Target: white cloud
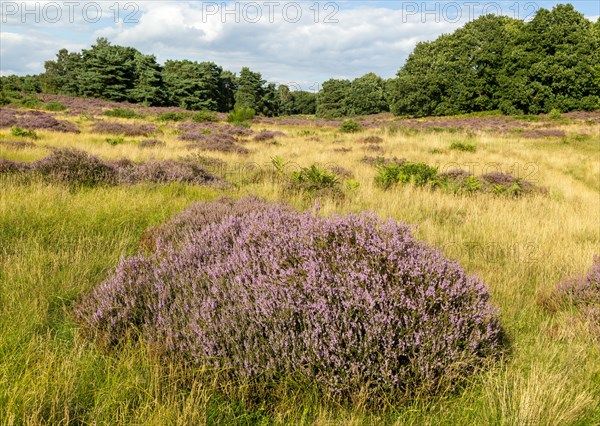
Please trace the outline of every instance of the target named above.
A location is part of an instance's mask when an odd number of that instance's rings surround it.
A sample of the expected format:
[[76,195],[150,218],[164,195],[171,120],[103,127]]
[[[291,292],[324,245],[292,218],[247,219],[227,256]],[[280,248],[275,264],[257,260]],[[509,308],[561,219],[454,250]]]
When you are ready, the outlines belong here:
[[[460,22],[454,23],[435,18],[423,23],[421,14],[407,14],[384,2],[370,3],[340,3],[340,10],[331,9],[325,10],[323,2],[317,18],[312,2],[296,2],[302,5],[302,14],[298,22],[293,22],[297,11],[291,6],[283,15],[284,5],[293,3],[283,0],[271,11],[264,1],[255,1],[261,8],[261,15],[257,16],[251,8],[243,9],[243,3],[238,3],[237,13],[227,13],[214,7],[223,2],[173,1],[145,1],[132,3],[137,9],[125,8],[126,2],[96,2],[102,5],[102,19],[95,23],[90,22],[93,10],[83,13],[86,2],[82,0],[73,11],[74,22],[70,23],[65,9],[62,21],[33,23],[17,13],[2,17],[3,21],[0,72],[24,74],[42,72],[44,61],[53,58],[60,47],[76,50],[90,46],[97,37],[107,37],[112,43],[136,47],[142,52],[156,54],[159,60],[186,58],[201,61],[212,61],[236,73],[244,65],[261,72],[267,80],[277,82],[299,82],[305,87],[313,83],[320,83],[329,78],[353,78],[372,71],[386,77],[392,77],[403,63],[418,41],[435,39],[439,34],[451,32],[465,22],[466,14]],[[323,23],[328,16],[338,23]],[[118,12],[111,8],[115,3],[120,5]],[[48,1],[39,3],[42,9]],[[134,22],[123,22],[127,17]],[[229,4],[230,12],[234,6]]]

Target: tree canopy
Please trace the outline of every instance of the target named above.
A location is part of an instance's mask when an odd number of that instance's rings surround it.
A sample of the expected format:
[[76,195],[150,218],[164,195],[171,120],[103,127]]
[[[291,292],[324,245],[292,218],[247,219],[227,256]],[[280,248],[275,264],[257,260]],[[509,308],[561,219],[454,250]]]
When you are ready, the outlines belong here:
[[371,72],[353,80],[332,78],[324,82],[319,92],[293,91],[287,86],[265,81],[259,72],[243,66],[238,75],[210,61],[168,60],[161,66],[155,56],[144,54],[132,47],[114,45],[104,38],[100,38],[88,49],[77,52],[60,49],[54,60],[45,61],[45,73],[38,76],[8,76],[0,78],[3,102],[9,102],[8,92],[34,93],[39,92],[70,95],[163,106],[178,106],[192,110],[208,110],[228,112],[236,108],[245,109],[250,108],[259,114],[268,116],[300,114],[313,114],[326,118],[373,114],[390,111],[398,115],[412,116],[449,115],[482,111],[499,110],[507,114],[535,114],[555,110],[564,111],[600,109],[600,19],[593,23],[587,19],[571,5],[559,5],[550,10],[540,9],[530,22],[502,16],[488,15],[477,18],[450,34],[445,34],[432,41],[418,43],[394,78],[386,80]]

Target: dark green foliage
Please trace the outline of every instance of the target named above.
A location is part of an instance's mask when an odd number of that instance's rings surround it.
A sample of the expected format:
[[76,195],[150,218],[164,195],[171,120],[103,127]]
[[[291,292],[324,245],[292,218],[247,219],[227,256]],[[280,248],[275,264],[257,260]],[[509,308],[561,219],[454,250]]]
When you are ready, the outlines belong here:
[[570,5],[558,5],[551,11],[540,9],[532,21],[522,26],[522,30],[511,38],[502,70],[499,76],[499,107],[504,113],[511,114],[523,113],[536,114],[556,109],[563,112],[575,110],[592,110],[600,108],[600,45],[598,39],[594,36],[592,23]]
[[187,60],[168,60],[165,64],[163,72],[163,77],[166,89],[169,95],[169,103],[186,109],[195,110],[209,110],[216,111],[221,100],[219,93],[221,81],[222,68],[211,62],[202,62],[200,63]]
[[267,82],[262,79],[261,73],[252,72],[248,67],[243,67],[237,80],[237,90],[235,94],[235,108],[238,109],[249,108],[256,111],[260,109],[261,100],[263,93],[263,85]]
[[52,111],[56,112],[63,111],[67,109],[64,105],[58,102],[49,102],[44,105],[44,109],[49,110],[47,111]]
[[451,143],[450,148],[452,150],[456,150],[464,152],[476,152],[476,145],[472,144],[473,143],[457,141]]
[[243,67],[237,80],[237,89],[235,93],[235,109],[249,108],[262,115],[269,116],[279,115],[280,95],[274,83],[267,84],[260,73],[251,71],[248,67]]
[[499,109],[506,114],[535,114],[552,111],[594,110],[600,108],[600,43],[595,26],[570,5],[558,5],[551,11],[541,9],[529,23],[509,18],[490,15],[480,17],[452,33],[444,35],[432,42],[419,43],[398,74],[398,78],[391,83],[391,109],[395,114],[415,116],[450,115]]
[[343,194],[340,188],[340,181],[336,175],[332,172],[313,164],[309,167],[303,168],[299,171],[293,172],[290,177],[291,181],[291,189],[313,195],[319,194],[324,195],[342,196]]
[[344,133],[354,133],[358,132],[362,129],[359,123],[356,122],[352,120],[345,120],[340,126],[340,131]]
[[305,91],[294,91],[293,94],[293,114],[301,114],[310,115],[316,113],[317,105],[317,94]]
[[125,108],[115,108],[113,109],[107,110],[102,113],[106,116],[122,118],[136,118],[141,116],[138,114],[133,110]]
[[45,73],[41,74],[40,79],[42,88],[45,93],[62,94],[75,96],[80,95],[79,85],[78,81],[80,72],[82,67],[82,55],[79,53],[71,53],[66,49],[60,49],[56,56],[56,60],[49,60],[45,62]]
[[79,94],[85,97],[92,97],[115,101],[125,101],[129,100],[128,92],[132,89],[135,78],[135,55],[137,51],[131,47],[115,46],[111,45],[107,39],[99,38],[91,48],[82,50],[81,68],[78,73],[79,87]]
[[290,115],[294,114],[294,94],[292,93],[287,85],[280,85],[277,90],[277,93],[279,105],[279,115]]
[[12,128],[11,129],[11,135],[18,137],[22,137],[34,139],[38,139],[38,137],[37,133],[33,130],[26,130],[22,128],[18,127],[14,127]]
[[113,145],[113,146],[121,144],[125,142],[125,139],[121,137],[117,137],[113,138],[105,138],[105,140],[109,145]]
[[164,86],[162,72],[162,67],[158,64],[154,55],[144,55],[135,50],[133,62],[134,72],[133,71],[134,79],[133,86],[128,92],[130,102],[140,103],[147,105],[163,105],[167,103],[168,95]]
[[466,112],[491,110],[496,108],[497,76],[503,65],[504,52],[507,45],[506,40],[511,38],[522,24],[520,21],[505,17],[487,15],[470,22],[453,33],[444,35],[432,42],[419,43],[398,74],[398,78],[392,83],[392,110],[395,114],[417,116],[442,115],[451,115]]
[[195,113],[191,116],[191,120],[198,123],[211,122],[215,122],[219,121],[218,118],[215,113],[214,113],[210,111],[200,111],[196,113]]
[[317,103],[316,116],[324,118],[338,118],[347,115],[346,106],[346,98],[351,85],[350,81],[344,80],[331,79],[325,82],[324,81],[322,88],[317,97]]
[[382,78],[373,73],[369,73],[354,80],[351,84],[345,100],[345,109],[347,115],[362,115],[375,114],[387,111],[389,109],[385,93],[385,83]]

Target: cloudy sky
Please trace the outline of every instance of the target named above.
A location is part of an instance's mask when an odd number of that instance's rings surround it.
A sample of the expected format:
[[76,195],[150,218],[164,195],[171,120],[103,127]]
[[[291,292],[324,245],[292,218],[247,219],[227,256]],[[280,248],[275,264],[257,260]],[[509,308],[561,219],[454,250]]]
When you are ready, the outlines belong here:
[[[133,46],[144,53],[155,54],[161,63],[168,59],[188,59],[200,61],[212,61],[236,73],[243,65],[262,73],[266,80],[314,91],[327,78],[354,78],[372,71],[386,78],[394,75],[418,41],[435,39],[440,34],[449,32],[482,14],[495,13],[527,20],[540,8],[551,8],[560,1],[499,1],[475,0],[453,1],[295,1],[279,0],[235,1],[75,1],[0,1],[1,16],[0,47],[0,73],[24,75],[42,73],[44,61],[53,58],[61,47],[75,52],[88,47],[99,37],[106,37],[114,44]],[[600,1],[571,1],[580,12],[595,21],[600,14]]]

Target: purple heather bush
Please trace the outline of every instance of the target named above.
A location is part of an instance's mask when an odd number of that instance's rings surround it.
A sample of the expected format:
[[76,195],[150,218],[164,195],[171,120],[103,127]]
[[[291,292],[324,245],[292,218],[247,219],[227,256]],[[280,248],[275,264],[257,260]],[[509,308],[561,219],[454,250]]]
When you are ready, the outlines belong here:
[[274,139],[278,137],[284,137],[287,135],[283,132],[279,131],[270,131],[266,130],[259,133],[254,136],[254,141],[269,141]]
[[0,166],[0,173],[18,173],[33,172],[39,174],[47,179],[77,186],[93,186],[103,184],[133,184],[143,182],[165,183],[176,182],[197,184],[220,183],[220,179],[209,173],[199,162],[169,160],[161,161],[151,160],[145,163],[135,163],[127,159],[123,159],[115,161],[104,161],[97,157],[80,150],[67,148],[68,149],[54,149],[50,155],[33,163],[21,163],[3,160]]
[[83,298],[75,308],[76,316],[86,331],[111,348],[130,338],[141,340],[166,359],[221,370],[227,379],[266,385],[291,375],[304,377],[327,393],[349,398],[367,390],[373,395],[409,395],[419,392],[438,392],[442,387],[453,386],[503,352],[503,340],[497,312],[484,285],[434,249],[415,240],[408,226],[392,221],[385,222],[370,214],[323,218],[253,199],[197,204],[155,232],[153,250],[122,260],[112,275]]
[[499,172],[492,172],[483,175],[479,178],[484,182],[484,189],[499,194],[508,194],[518,196],[524,194],[538,192],[543,192],[542,189],[530,182],[513,177],[511,174]]
[[16,174],[25,172],[29,170],[29,165],[26,163],[17,162],[5,159],[0,159],[0,175],[5,174]]
[[188,148],[193,149],[200,149],[206,151],[211,151],[229,153],[247,154],[251,151],[246,148],[237,144],[234,138],[226,134],[214,134],[208,135],[202,140],[199,140],[198,143],[187,145]]
[[383,143],[383,139],[381,137],[377,136],[369,136],[365,137],[358,139],[358,142],[368,144],[379,144]]
[[148,139],[140,142],[138,146],[141,148],[148,148],[161,147],[166,146],[165,142],[162,141],[157,139]]
[[97,121],[92,127],[92,131],[99,133],[104,133],[128,136],[132,137],[139,136],[148,136],[156,131],[156,126],[151,124],[131,124],[107,121]]
[[600,339],[600,256],[595,256],[591,268],[586,275],[568,278],[557,284],[555,288],[547,295],[540,295],[538,302],[549,311],[555,311],[569,306],[573,306],[577,307],[590,323],[592,333]]
[[368,144],[364,146],[363,145],[363,150],[367,152],[372,152],[377,154],[381,154],[385,153],[385,152],[384,148],[379,145],[375,144]]
[[334,148],[333,151],[337,153],[347,153],[352,151],[352,148],[348,147],[340,147],[338,148]]
[[50,114],[46,112],[33,110],[16,110],[5,108],[0,108],[0,127],[18,127],[29,130],[46,130],[62,132],[79,133],[78,127],[73,123],[63,120],[58,120]]
[[113,183],[115,178],[115,170],[100,159],[81,150],[67,148],[65,149],[54,149],[50,155],[33,163],[31,169],[36,172],[47,178],[69,184],[75,185],[92,186],[105,183]]
[[600,306],[600,256],[595,256],[592,267],[588,273],[581,277],[570,278],[558,284],[555,289],[555,293],[560,299],[567,300],[578,306]]

